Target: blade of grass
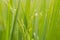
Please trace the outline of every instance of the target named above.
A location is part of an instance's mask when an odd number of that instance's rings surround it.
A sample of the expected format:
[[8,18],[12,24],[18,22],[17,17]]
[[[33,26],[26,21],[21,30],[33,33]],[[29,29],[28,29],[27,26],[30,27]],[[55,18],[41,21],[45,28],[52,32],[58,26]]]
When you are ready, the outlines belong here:
[[14,20],[13,26],[11,30],[10,39],[11,40],[13,39],[14,28],[15,28],[16,23],[18,15],[19,10],[18,12],[20,5],[20,0],[19,0],[18,5],[16,12],[16,14]]
[[43,5],[42,3],[43,7],[42,9],[43,11],[43,17],[44,17],[43,21],[44,19],[43,24],[43,31],[42,36],[42,40],[45,40],[46,32],[46,26],[47,28],[46,23],[46,15],[47,17],[46,10],[46,0],[43,0]]

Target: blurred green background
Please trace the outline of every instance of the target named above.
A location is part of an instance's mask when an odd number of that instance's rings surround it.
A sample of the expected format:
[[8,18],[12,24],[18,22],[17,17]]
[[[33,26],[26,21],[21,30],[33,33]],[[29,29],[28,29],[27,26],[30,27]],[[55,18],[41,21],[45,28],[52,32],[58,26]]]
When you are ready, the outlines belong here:
[[60,0],[0,0],[0,40],[60,40]]

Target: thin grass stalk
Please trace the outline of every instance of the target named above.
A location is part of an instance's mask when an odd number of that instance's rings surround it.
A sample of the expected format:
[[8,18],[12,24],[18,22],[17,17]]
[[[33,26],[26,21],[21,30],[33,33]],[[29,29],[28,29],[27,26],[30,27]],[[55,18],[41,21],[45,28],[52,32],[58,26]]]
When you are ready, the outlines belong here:
[[26,40],[29,40],[28,31],[27,32],[28,24],[29,17],[30,11],[30,0],[26,0],[26,4],[24,16],[24,22],[26,33]]
[[18,5],[16,12],[16,15],[15,16],[13,25],[10,36],[10,40],[14,39],[13,38],[14,29],[15,27],[18,15],[19,10],[18,12],[20,5],[20,0],[19,0]]
[[35,32],[36,36],[35,34],[35,40],[39,40],[38,33],[38,13],[36,13],[35,16]]
[[56,28],[57,24],[56,26],[58,16],[59,12],[58,14],[59,9],[58,11],[59,7],[59,0],[55,1],[57,0],[54,0],[54,5],[52,14],[51,21],[51,33],[50,33],[52,36],[52,37],[50,35],[51,39],[53,37],[54,37],[54,38],[52,39],[57,39],[55,38],[56,36],[54,36],[56,34],[54,34],[56,30]]
[[47,17],[46,10],[46,0],[42,0],[44,1],[43,6],[44,4],[43,13],[44,18],[43,29],[42,40],[45,40],[46,32],[46,26],[47,28],[46,23],[46,15]]
[[52,28],[51,25],[51,21],[53,10],[54,4],[54,0],[50,0],[50,3],[49,8],[51,9],[48,9],[47,14],[48,25],[47,26],[47,31],[46,36],[48,36],[47,39],[49,40],[50,39],[51,29]]

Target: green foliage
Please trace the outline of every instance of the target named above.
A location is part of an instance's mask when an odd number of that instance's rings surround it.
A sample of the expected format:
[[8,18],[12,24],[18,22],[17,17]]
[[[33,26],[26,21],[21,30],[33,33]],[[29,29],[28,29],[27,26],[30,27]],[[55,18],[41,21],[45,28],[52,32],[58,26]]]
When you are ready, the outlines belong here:
[[0,0],[0,40],[60,40],[60,0]]

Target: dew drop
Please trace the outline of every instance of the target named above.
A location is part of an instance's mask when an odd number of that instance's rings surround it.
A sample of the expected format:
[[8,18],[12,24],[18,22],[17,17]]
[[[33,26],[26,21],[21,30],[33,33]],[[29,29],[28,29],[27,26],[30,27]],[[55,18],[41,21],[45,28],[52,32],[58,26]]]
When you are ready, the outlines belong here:
[[13,10],[16,11],[16,9]]
[[38,13],[35,13],[35,16],[38,16]]

